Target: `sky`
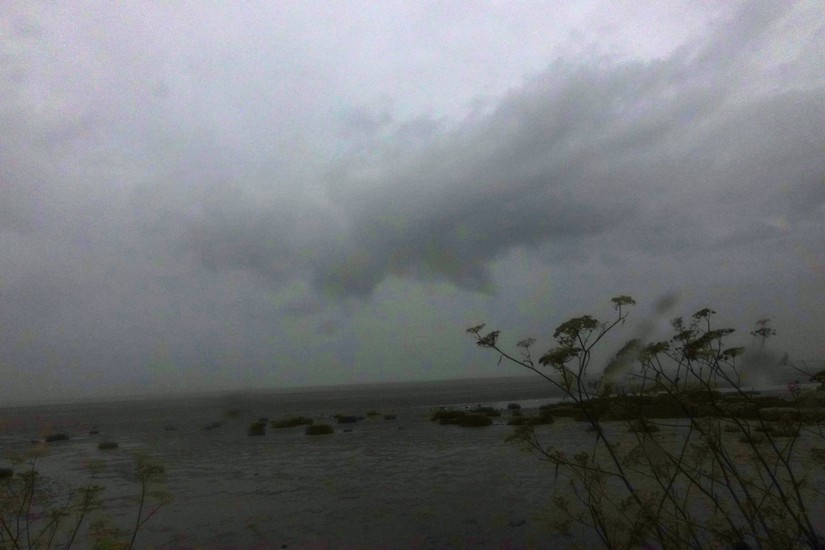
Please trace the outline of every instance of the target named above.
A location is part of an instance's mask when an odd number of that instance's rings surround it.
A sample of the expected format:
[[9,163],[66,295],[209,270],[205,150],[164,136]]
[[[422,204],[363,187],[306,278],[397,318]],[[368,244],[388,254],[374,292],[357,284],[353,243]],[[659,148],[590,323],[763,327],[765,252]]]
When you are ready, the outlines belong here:
[[531,335],[540,352],[552,346],[552,330],[565,319],[584,314],[611,319],[610,297],[627,293],[638,300],[621,338],[665,332],[669,319],[711,306],[720,325],[738,328],[730,342],[750,345],[753,322],[768,317],[778,333],[771,344],[818,369],[825,355],[825,6],[821,1],[517,2],[35,2],[5,0],[0,12],[0,404],[291,386],[481,377],[519,374],[476,346],[464,329],[481,322],[501,330],[505,347]]

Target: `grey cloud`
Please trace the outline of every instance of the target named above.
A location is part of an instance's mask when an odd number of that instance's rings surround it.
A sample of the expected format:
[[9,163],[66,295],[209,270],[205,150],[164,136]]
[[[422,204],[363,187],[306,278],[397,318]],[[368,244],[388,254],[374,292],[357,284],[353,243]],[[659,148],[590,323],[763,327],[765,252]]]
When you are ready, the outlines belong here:
[[389,126],[392,122],[392,116],[388,110],[383,108],[371,109],[366,106],[361,106],[351,110],[345,117],[343,128],[343,135],[348,138],[366,136],[372,136]]
[[294,271],[289,262],[298,255],[298,251],[290,241],[290,234],[295,230],[295,214],[283,211],[269,212],[264,216],[257,213],[231,209],[218,213],[206,213],[210,218],[208,222],[193,225],[190,235],[190,245],[206,266],[213,269],[228,266],[268,273],[271,278],[279,278]]
[[[223,259],[222,264],[248,268],[274,281],[288,275],[282,263],[308,275],[320,288],[335,294],[369,295],[388,275],[447,281],[472,290],[490,290],[488,264],[515,248],[554,244],[556,249],[574,247],[579,238],[600,236],[617,247],[641,247],[650,253],[669,253],[673,248],[713,249],[749,239],[770,239],[776,232],[762,222],[765,217],[799,205],[799,197],[818,193],[808,180],[825,173],[825,162],[819,152],[825,140],[822,91],[792,92],[752,99],[740,97],[739,88],[749,75],[721,78],[738,60],[751,59],[772,23],[784,12],[768,3],[750,5],[698,53],[685,49],[664,60],[646,63],[602,61],[590,66],[558,61],[519,90],[512,91],[490,114],[475,114],[449,128],[436,121],[415,123],[426,133],[410,132],[412,126],[400,126],[392,137],[371,144],[380,151],[341,164],[328,175],[329,215],[344,221],[316,227],[310,245],[314,252],[300,256],[286,233],[295,220],[278,225],[282,215],[263,206],[246,222],[242,216],[229,216],[237,226],[230,228],[213,217],[214,228],[196,247],[205,260]],[[301,215],[326,215],[319,211]]]
[[[800,17],[822,13],[818,2],[803,8],[776,3],[746,3],[743,11],[665,57],[642,62],[589,54],[584,46],[559,47],[562,57],[514,88],[515,74],[536,69],[538,62],[516,63],[525,54],[503,41],[491,50],[465,51],[460,58],[500,65],[460,67],[431,45],[425,58],[379,56],[374,44],[393,44],[392,29],[343,52],[349,36],[319,32],[313,14],[297,13],[298,27],[284,13],[277,34],[258,9],[200,9],[196,18],[188,6],[156,6],[117,13],[74,7],[59,15],[41,8],[14,8],[0,43],[0,305],[0,363],[47,375],[64,358],[78,363],[75,375],[61,370],[53,385],[98,374],[99,365],[113,365],[108,379],[126,384],[151,376],[144,367],[161,356],[180,366],[180,373],[208,375],[221,363],[221,383],[256,377],[274,364],[302,365],[311,351],[318,361],[308,381],[338,381],[322,362],[355,364],[358,352],[396,346],[399,329],[377,323],[368,330],[387,333],[361,342],[365,325],[392,309],[391,322],[420,316],[421,337],[444,306],[443,326],[462,325],[464,313],[497,309],[510,324],[557,321],[551,308],[583,308],[594,290],[663,292],[706,280],[735,281],[710,299],[774,294],[752,308],[785,308],[796,283],[802,288],[797,309],[812,308],[821,286],[808,275],[820,272],[825,213],[825,100],[821,69],[825,45],[820,23],[810,23],[800,44],[777,47]],[[374,30],[371,13],[350,13],[357,29]],[[406,306],[432,290],[444,294],[412,311]],[[377,64],[358,64],[366,52],[375,52]],[[545,63],[548,49],[527,44]],[[399,29],[407,24],[385,13]],[[424,39],[412,33],[402,43]]]

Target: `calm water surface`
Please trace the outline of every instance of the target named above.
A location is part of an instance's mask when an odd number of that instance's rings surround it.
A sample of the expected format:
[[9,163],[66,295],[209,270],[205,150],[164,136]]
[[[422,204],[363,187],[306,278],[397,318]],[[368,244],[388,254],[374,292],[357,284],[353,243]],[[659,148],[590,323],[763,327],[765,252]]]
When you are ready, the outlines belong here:
[[[106,466],[94,481],[105,486],[104,505],[115,524],[127,530],[134,521],[137,486],[132,478],[135,451],[145,450],[162,462],[167,474],[163,487],[173,498],[139,533],[137,548],[278,548],[301,549],[340,548],[567,548],[571,541],[553,534],[549,519],[555,513],[551,501],[554,490],[566,490],[566,484],[554,485],[554,469],[505,438],[512,433],[506,410],[492,426],[473,429],[438,425],[428,421],[433,410],[441,406],[461,408],[482,404],[503,408],[511,401],[528,408],[554,400],[552,389],[533,377],[506,379],[377,385],[266,392],[192,398],[0,409],[0,456],[35,448],[30,441],[52,433],[68,433],[70,441],[46,445],[48,454],[38,459],[37,469],[64,492],[89,480],[89,461],[102,460]],[[586,432],[583,424],[560,418],[554,425],[539,428],[543,440],[572,454],[594,445],[594,434]],[[303,427],[267,430],[265,437],[248,437],[248,425],[259,418],[278,419],[300,414],[335,427],[334,435],[306,437]],[[605,423],[612,441],[633,439],[622,423]],[[659,434],[662,441],[682,442],[684,431],[675,420],[672,431]],[[334,414],[366,416],[355,424],[336,424]],[[119,449],[99,452],[97,445],[103,440],[119,442]],[[395,420],[367,416],[369,410],[397,416]],[[808,448],[812,442],[803,437],[797,445]],[[587,533],[577,533],[578,542],[586,541]],[[101,433],[89,435],[94,426]]]
[[[505,405],[512,401],[535,405],[549,401],[553,392],[532,377],[494,380],[359,386],[165,400],[17,408],[0,410],[0,443],[4,453],[32,448],[31,440],[56,432],[68,433],[70,442],[48,444],[48,454],[38,460],[37,469],[50,480],[76,486],[89,479],[88,461],[103,460],[106,465],[95,481],[105,486],[104,502],[115,522],[125,528],[131,520],[137,488],[130,476],[135,451],[144,449],[164,463],[167,474],[164,487],[175,499],[156,514],[139,534],[139,546],[166,548],[504,548],[547,547],[552,538],[543,519],[552,485],[551,471],[531,454],[504,440],[512,431],[503,415],[492,427],[470,429],[436,425],[428,420],[433,409],[440,406]],[[275,419],[300,414],[335,426],[333,435],[308,437],[301,428],[271,429],[262,437],[247,436],[248,425],[260,417]],[[353,424],[336,424],[333,414],[363,415],[372,410],[398,416],[394,421],[372,416]],[[103,452],[96,448],[101,440],[119,441],[119,449]],[[101,433],[88,435],[93,426]],[[219,421],[220,427],[204,429]]]

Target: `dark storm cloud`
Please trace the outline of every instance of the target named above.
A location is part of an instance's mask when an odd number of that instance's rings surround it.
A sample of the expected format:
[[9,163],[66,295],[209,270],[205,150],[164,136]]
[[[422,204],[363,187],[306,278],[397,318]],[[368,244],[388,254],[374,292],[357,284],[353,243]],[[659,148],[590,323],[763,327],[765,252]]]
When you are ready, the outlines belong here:
[[[446,280],[464,289],[490,289],[488,265],[516,247],[573,246],[582,238],[602,238],[604,247],[641,248],[652,254],[733,246],[743,241],[770,239],[779,231],[769,219],[812,216],[822,204],[820,180],[825,172],[825,157],[821,153],[825,137],[825,96],[821,89],[747,94],[748,81],[760,77],[740,68],[749,64],[766,40],[766,33],[784,9],[772,3],[748,5],[736,19],[718,30],[706,44],[682,48],[668,59],[643,63],[601,59],[589,64],[554,63],[542,74],[507,95],[489,114],[472,114],[453,127],[436,120],[400,127],[395,134],[370,143],[360,160],[345,161],[327,175],[329,210],[281,212],[261,205],[245,215],[208,215],[196,249],[207,264],[250,269],[274,281],[301,271],[322,288],[337,294],[367,295],[389,275]],[[325,218],[337,220],[308,229],[311,239],[294,245],[302,229],[295,217]],[[363,128],[390,123],[382,113],[359,112],[351,123]]]

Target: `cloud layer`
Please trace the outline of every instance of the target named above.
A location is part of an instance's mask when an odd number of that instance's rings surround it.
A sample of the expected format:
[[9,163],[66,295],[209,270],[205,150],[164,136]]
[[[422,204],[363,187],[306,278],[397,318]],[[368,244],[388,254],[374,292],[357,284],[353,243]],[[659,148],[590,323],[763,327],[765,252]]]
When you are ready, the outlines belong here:
[[[687,248],[705,250],[750,240],[772,240],[795,225],[818,219],[825,194],[825,157],[819,154],[825,141],[823,88],[804,82],[808,64],[784,68],[786,82],[776,81],[771,66],[748,66],[764,55],[780,11],[776,6],[752,6],[694,48],[682,48],[667,59],[651,62],[596,59],[586,63],[557,62],[501,99],[490,112],[474,113],[452,123],[421,119],[402,123],[393,131],[367,144],[364,155],[346,159],[325,174],[327,206],[303,205],[250,207],[247,215],[215,213],[202,219],[202,239],[196,239],[195,250],[212,265],[249,269],[274,282],[291,275],[287,266],[305,272],[322,288],[345,294],[367,295],[389,275],[440,279],[474,290],[490,288],[488,264],[515,248],[560,243],[575,247],[584,237],[602,237],[618,248],[640,248],[655,256]],[[381,121],[380,112],[366,118]]]
[[[368,14],[342,6],[321,9],[304,5],[199,9],[196,18],[186,6],[55,11],[17,3],[0,15],[0,231],[0,356],[11,396],[201,389],[269,384],[460,376],[476,356],[460,341],[462,323],[488,315],[525,329],[558,321],[618,291],[651,295],[679,290],[686,306],[712,299],[738,317],[767,313],[784,322],[803,356],[825,355],[810,334],[825,315],[816,305],[825,295],[825,102],[823,9],[815,2],[747,2],[734,8],[697,10],[685,3],[671,20],[655,11],[634,14],[646,27],[618,17],[600,27],[597,11],[571,10],[543,21],[522,5],[500,13],[492,6],[467,14],[425,12],[406,4]],[[100,378],[100,387],[84,387],[89,376]]]

